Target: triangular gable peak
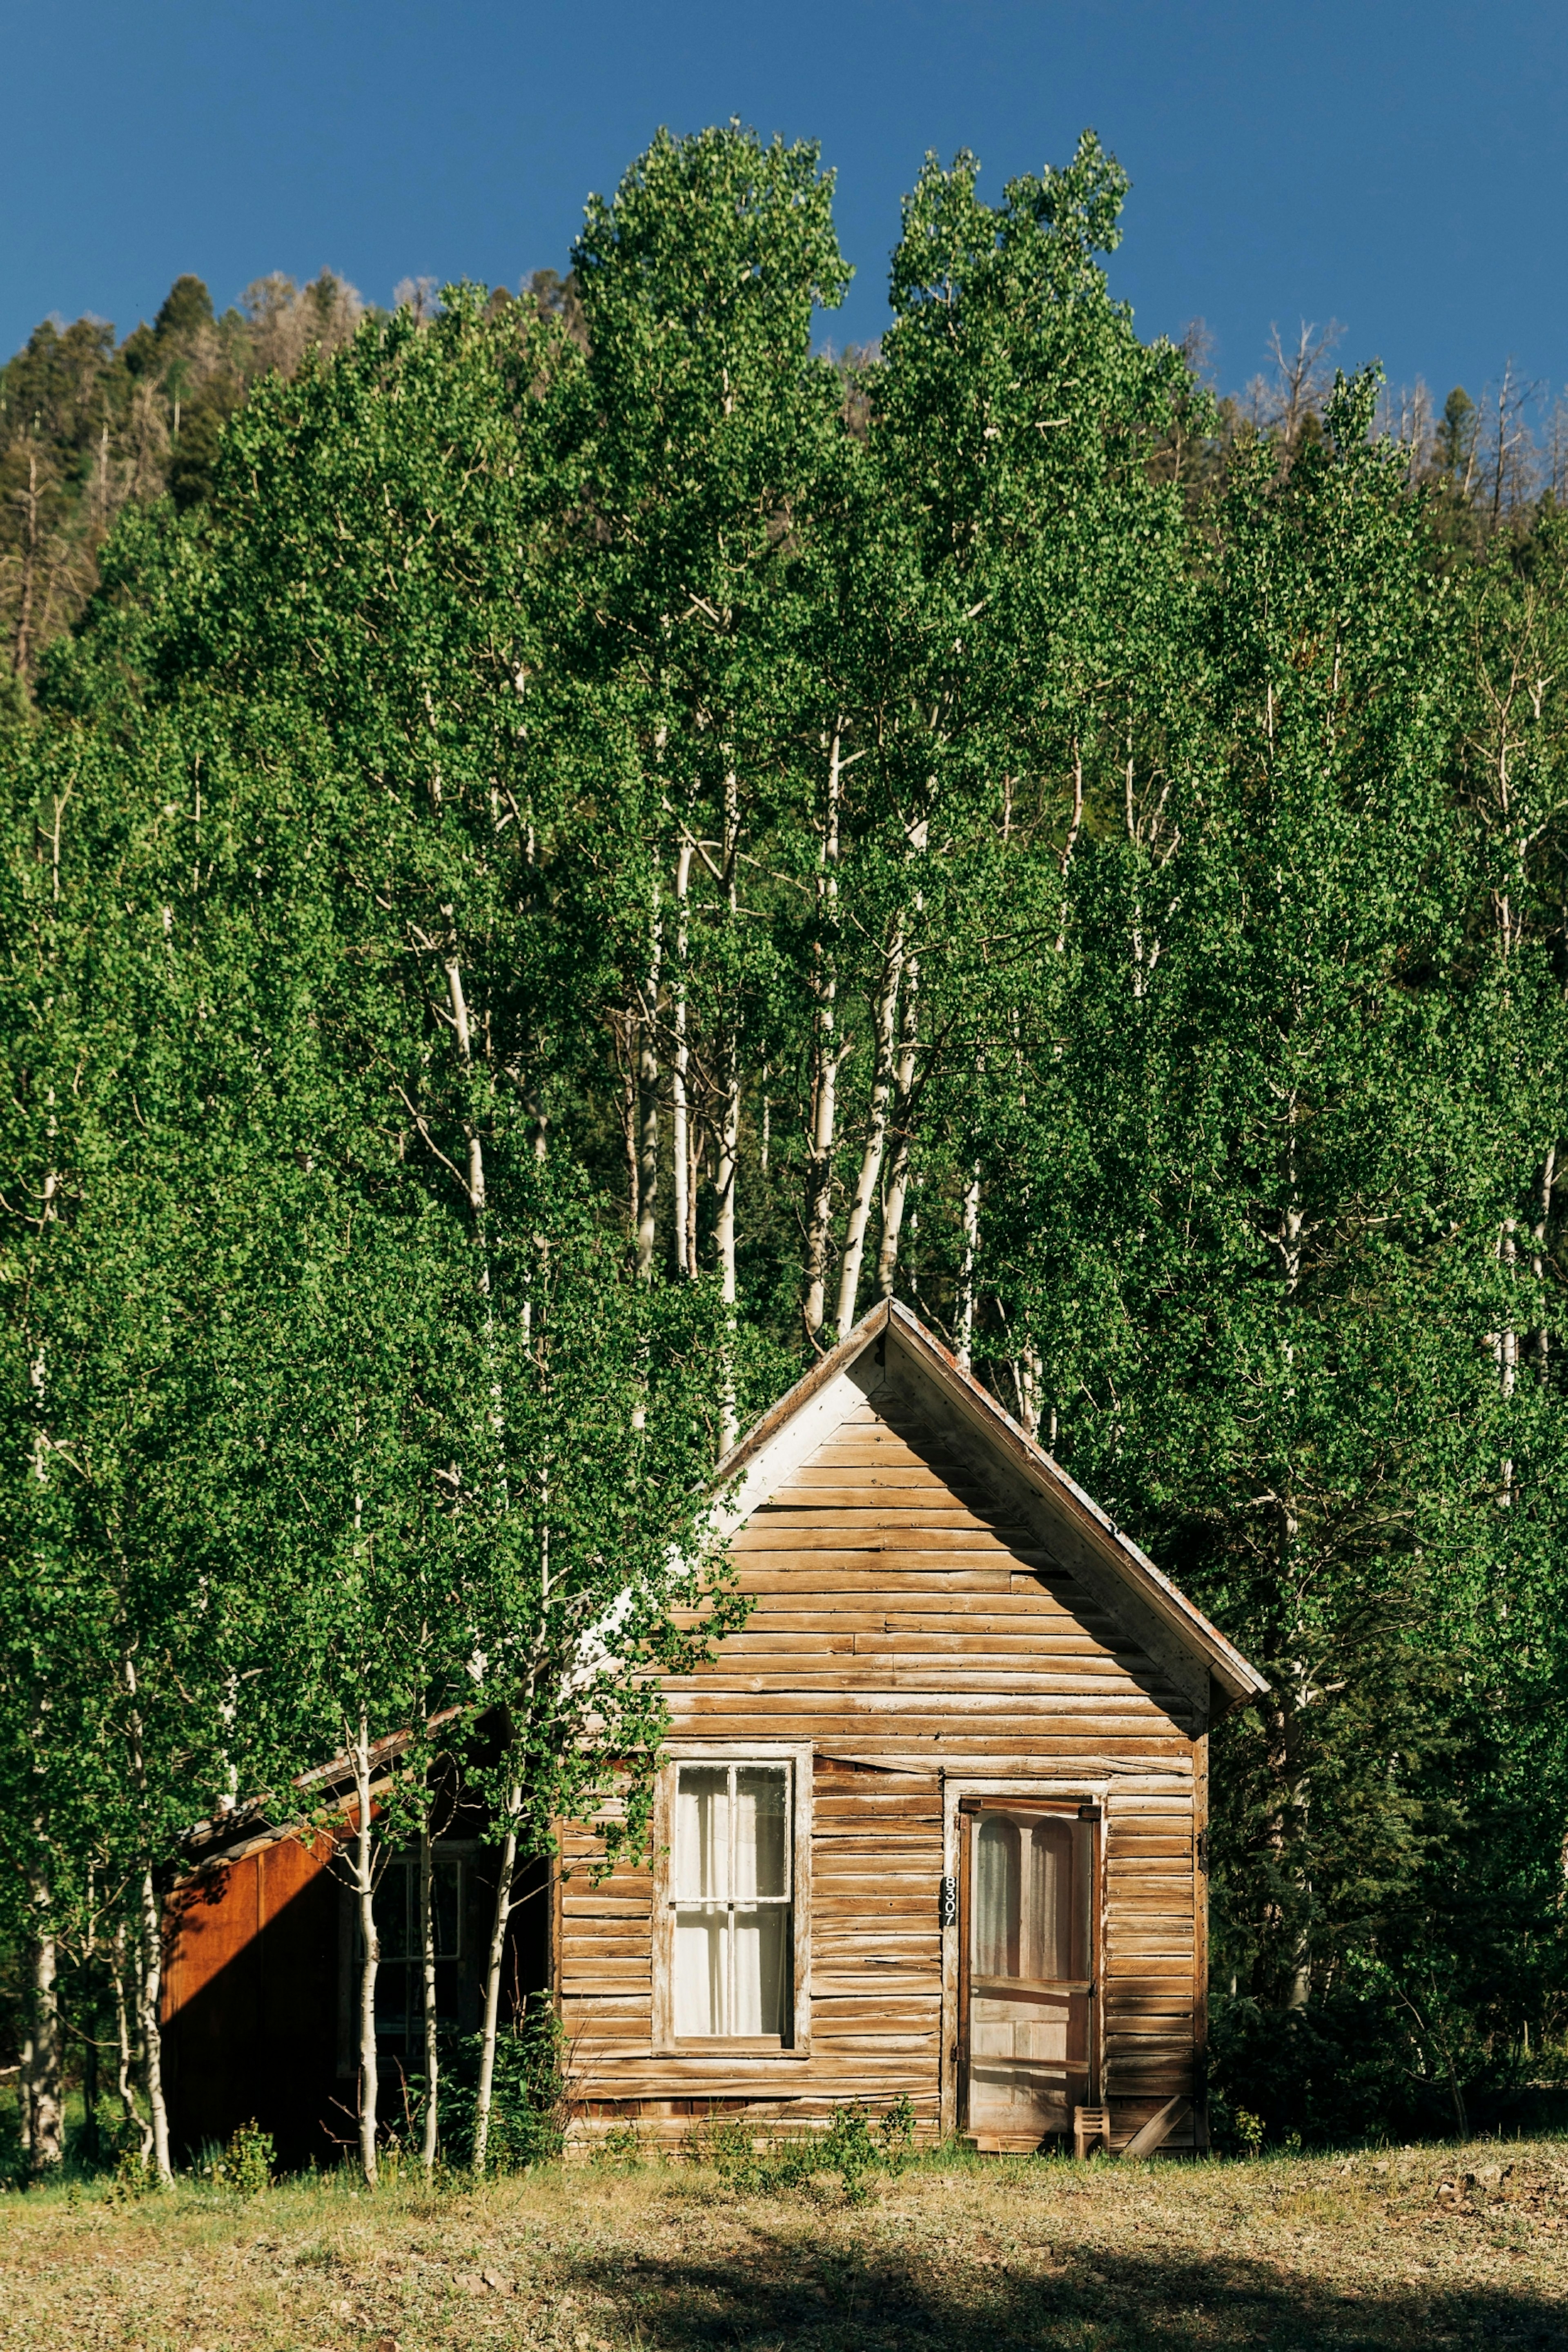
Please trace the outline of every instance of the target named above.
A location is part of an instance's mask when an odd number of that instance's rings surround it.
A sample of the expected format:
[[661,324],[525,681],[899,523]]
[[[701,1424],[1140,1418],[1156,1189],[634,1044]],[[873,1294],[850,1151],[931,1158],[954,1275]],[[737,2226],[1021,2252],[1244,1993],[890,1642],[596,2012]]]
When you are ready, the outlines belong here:
[[974,1475],[1029,1527],[1045,1552],[1093,1597],[1204,1715],[1210,1711],[1211,1684],[1220,1706],[1249,1700],[1267,1689],[1265,1679],[977,1381],[962,1370],[950,1352],[901,1303],[885,1300],[746,1434],[719,1466],[721,1532],[733,1534],[849,1417],[868,1404],[914,1412],[942,1427],[944,1442]]

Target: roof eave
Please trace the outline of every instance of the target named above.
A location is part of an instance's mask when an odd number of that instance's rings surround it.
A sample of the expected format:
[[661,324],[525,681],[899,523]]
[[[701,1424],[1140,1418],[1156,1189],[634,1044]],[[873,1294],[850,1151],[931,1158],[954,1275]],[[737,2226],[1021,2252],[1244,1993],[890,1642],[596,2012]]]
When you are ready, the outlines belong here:
[[753,1458],[793,1417],[836,1378],[856,1361],[870,1343],[888,1329],[893,1303],[884,1298],[844,1339],[809,1368],[806,1373],[743,1435],[716,1466],[713,1485],[721,1491],[731,1485]]

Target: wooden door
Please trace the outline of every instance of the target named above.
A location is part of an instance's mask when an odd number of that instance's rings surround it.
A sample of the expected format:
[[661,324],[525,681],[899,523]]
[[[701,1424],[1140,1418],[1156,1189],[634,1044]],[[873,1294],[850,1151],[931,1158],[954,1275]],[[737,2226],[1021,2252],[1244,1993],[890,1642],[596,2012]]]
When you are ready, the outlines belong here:
[[1092,2103],[1093,2091],[1097,1823],[1079,1811],[988,1798],[963,1809],[964,1867],[963,2011],[965,2022],[965,2107],[968,2130],[984,2145],[1032,2149],[1050,2136],[1071,2132],[1075,2105]]

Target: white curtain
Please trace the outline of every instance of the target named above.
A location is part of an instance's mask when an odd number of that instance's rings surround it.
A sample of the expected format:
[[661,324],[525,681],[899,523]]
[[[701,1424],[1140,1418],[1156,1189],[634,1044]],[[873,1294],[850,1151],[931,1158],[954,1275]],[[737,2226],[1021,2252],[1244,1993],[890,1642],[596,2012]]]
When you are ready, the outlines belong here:
[[783,2035],[787,2027],[791,1933],[788,1770],[784,1766],[679,1766],[678,1770],[674,1863],[676,2032],[683,2037]]
[[983,1816],[976,1839],[974,1965],[976,1974],[989,1978],[1016,1978],[1019,1973],[1019,1939],[1021,1882],[1021,1843],[1018,1824],[998,1814]]
[[1039,1822],[1031,1835],[1026,1951],[1023,1973],[1038,1981],[1059,1981],[1071,1977],[1070,1830],[1065,1822]]
[[[1053,1983],[1074,1979],[1074,1916],[1075,1880],[1082,1913],[1089,1885],[1087,1852],[1076,1823],[988,1812],[979,1822],[974,1852],[973,1968],[978,1977]],[[1079,1866],[1075,1870],[1075,1845],[1079,1853]]]

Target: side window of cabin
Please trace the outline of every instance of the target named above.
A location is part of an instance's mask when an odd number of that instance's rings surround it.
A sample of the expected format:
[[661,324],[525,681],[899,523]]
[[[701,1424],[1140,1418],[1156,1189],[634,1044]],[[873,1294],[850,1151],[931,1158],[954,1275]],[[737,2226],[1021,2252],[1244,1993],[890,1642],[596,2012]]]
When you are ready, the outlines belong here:
[[[374,1912],[381,1955],[376,1975],[375,2011],[377,2042],[383,2056],[415,2072],[423,2070],[424,1990],[418,1852],[412,1849],[388,1856],[375,1891]],[[432,1896],[437,2020],[444,2029],[472,2032],[477,2019],[484,1938],[476,1912],[488,1906],[489,1893],[476,1866],[479,1849],[468,1840],[438,1843],[434,1857]],[[343,1929],[340,1948],[339,2073],[351,2073],[357,2063],[357,1982],[363,1954],[355,1898],[345,1886],[340,1895]]]
[[[424,2025],[423,1949],[417,1853],[390,1857],[374,1895],[374,1912],[381,1955],[376,1985],[377,2040],[402,2053],[405,2049],[423,2048]],[[432,1917],[435,1942],[437,2008],[441,2023],[456,2023],[459,2001],[458,1970],[465,1958],[462,1936],[466,1857],[438,1850],[433,1858]]]
[[673,1915],[671,2011],[679,2040],[766,2040],[786,2048],[793,2038],[795,1869],[792,1829],[792,1767],[788,1762],[731,1762],[676,1765],[668,1897]]

